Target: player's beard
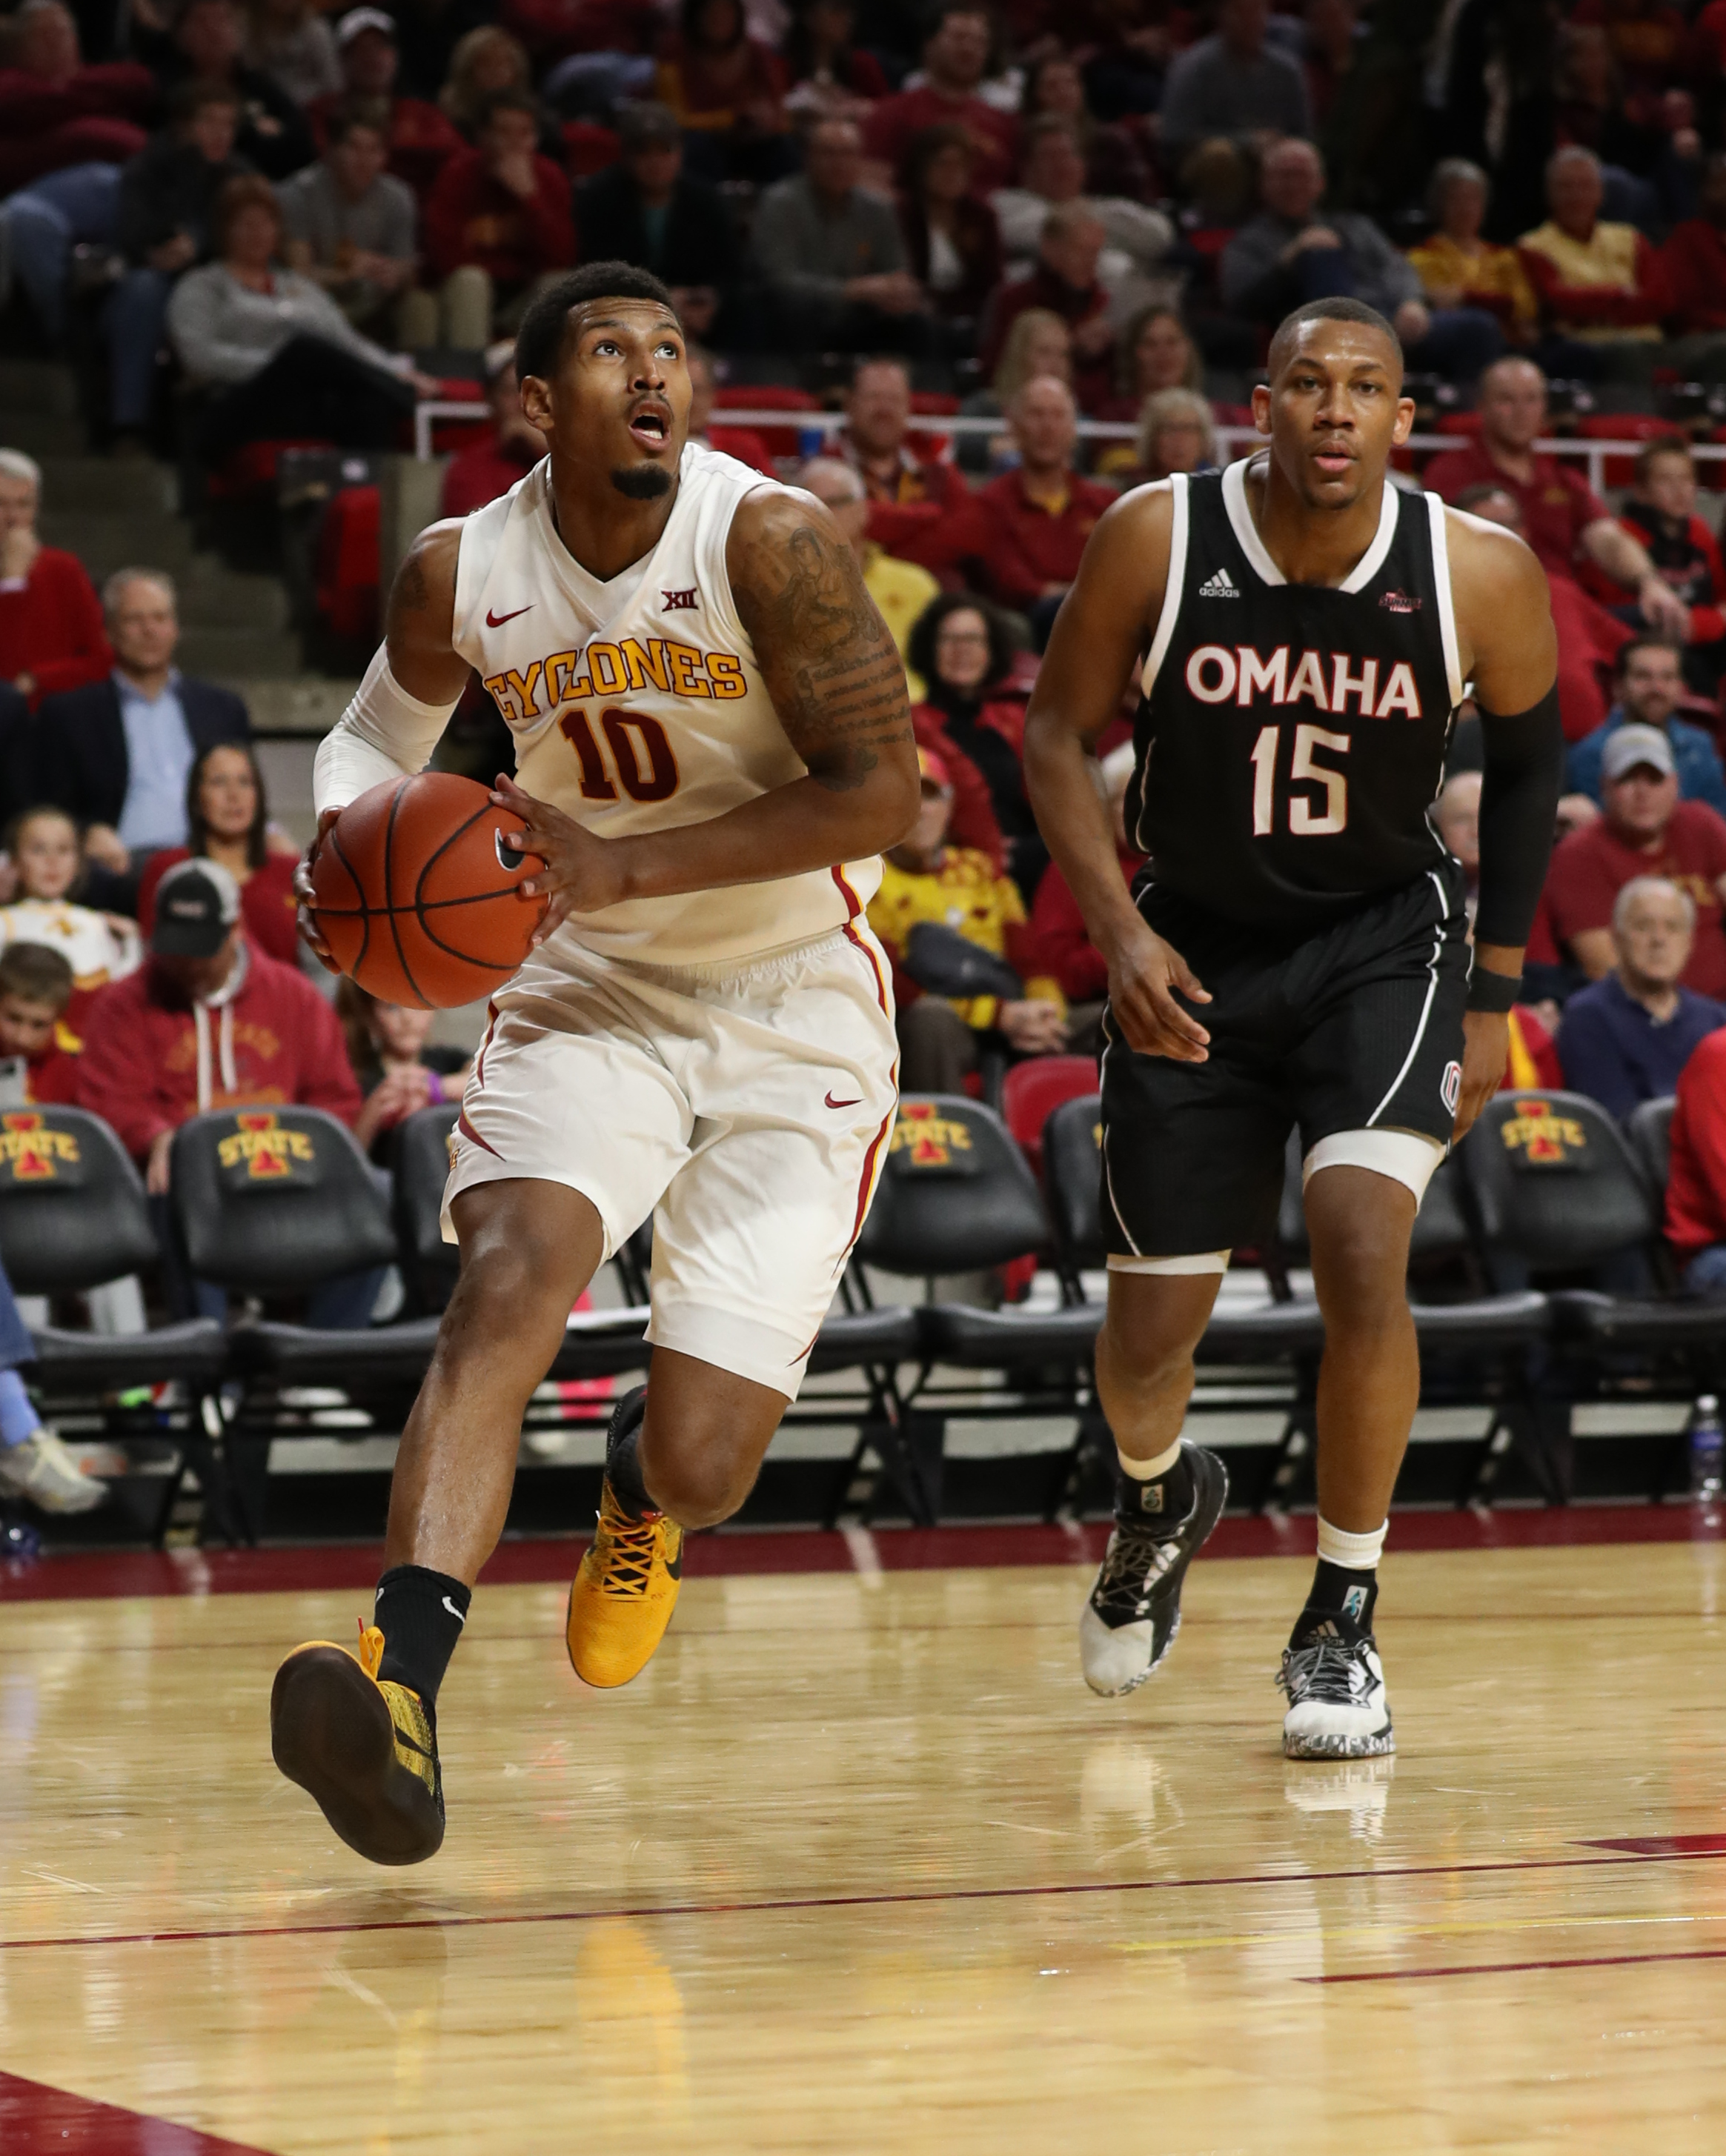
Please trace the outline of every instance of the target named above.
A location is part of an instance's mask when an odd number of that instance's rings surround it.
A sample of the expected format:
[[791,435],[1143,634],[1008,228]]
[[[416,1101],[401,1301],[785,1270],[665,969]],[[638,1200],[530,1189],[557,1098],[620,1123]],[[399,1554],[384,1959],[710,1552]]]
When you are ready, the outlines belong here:
[[627,499],[636,501],[650,501],[661,499],[670,491],[674,485],[674,474],[665,469],[647,463],[635,466],[614,469],[609,475],[614,490]]

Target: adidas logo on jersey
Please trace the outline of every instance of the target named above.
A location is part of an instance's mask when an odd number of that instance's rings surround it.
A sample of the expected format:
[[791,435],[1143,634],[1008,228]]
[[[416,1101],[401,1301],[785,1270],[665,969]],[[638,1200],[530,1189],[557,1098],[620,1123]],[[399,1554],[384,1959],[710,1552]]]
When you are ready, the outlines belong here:
[[1198,597],[1238,598],[1241,595],[1240,589],[1234,583],[1225,567],[1220,567],[1212,577],[1199,587]]

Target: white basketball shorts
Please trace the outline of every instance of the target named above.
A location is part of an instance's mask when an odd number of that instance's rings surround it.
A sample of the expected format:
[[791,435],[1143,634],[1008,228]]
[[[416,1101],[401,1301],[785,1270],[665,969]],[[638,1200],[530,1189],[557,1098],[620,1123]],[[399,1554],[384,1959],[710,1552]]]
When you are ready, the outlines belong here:
[[488,1182],[526,1177],[562,1183],[588,1196],[602,1218],[608,1259],[651,1214],[655,1224],[649,1339],[796,1398],[809,1353],[865,1219],[885,1158],[896,1102],[896,1049],[887,959],[861,917],[831,936],[748,961],[676,969],[598,956],[563,935],[552,938],[498,994],[452,1137],[443,1233],[455,1240],[449,1208],[458,1194]]

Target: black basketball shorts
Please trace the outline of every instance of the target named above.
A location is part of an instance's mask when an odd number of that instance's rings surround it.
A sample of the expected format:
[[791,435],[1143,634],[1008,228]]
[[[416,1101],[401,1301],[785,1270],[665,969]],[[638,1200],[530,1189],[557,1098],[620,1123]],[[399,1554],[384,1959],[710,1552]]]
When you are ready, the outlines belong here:
[[1290,948],[1154,886],[1140,893],[1139,908],[1151,927],[1180,953],[1213,1000],[1186,1005],[1210,1033],[1210,1060],[1197,1065],[1132,1052],[1105,1014],[1102,1080],[1105,1221],[1111,1254],[1146,1258],[1190,1256],[1261,1243],[1275,1226],[1290,1130],[1299,1127],[1303,1156],[1327,1137],[1365,1130],[1412,1132],[1447,1146],[1460,1089],[1469,956],[1460,870],[1447,863]]

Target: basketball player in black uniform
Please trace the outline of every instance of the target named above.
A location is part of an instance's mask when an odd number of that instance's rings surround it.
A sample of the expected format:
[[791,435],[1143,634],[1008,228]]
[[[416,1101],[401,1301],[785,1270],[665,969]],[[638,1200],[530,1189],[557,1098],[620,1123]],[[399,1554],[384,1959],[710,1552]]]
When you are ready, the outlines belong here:
[[[1328,1337],[1318,1393],[1319,1564],[1282,1661],[1290,1758],[1362,1758],[1395,1748],[1372,1620],[1389,1504],[1419,1394],[1418,1353],[1404,1284],[1409,1235],[1427,1178],[1498,1086],[1508,1056],[1508,1019],[1552,839],[1562,754],[1549,593],[1535,556],[1515,536],[1388,482],[1388,458],[1415,419],[1391,325],[1358,301],[1312,301],[1280,326],[1253,411],[1270,450],[1217,476],[1177,477],[1128,495],[1099,521],[1050,640],[1025,730],[1025,773],[1042,831],[1109,966],[1102,1127],[1111,1292],[1096,1360],[1100,1396],[1121,1453],[1115,1530],[1080,1628],[1085,1676],[1102,1694],[1130,1691],[1158,1667],[1176,1633],[1184,1573],[1221,1512],[1227,1482],[1221,1460],[1180,1437],[1199,1343],[1233,1247],[1261,1241],[1275,1220],[1289,1130],[1299,1127],[1312,1268]],[[1461,873],[1426,820],[1465,681],[1485,722],[1477,942],[1468,948]],[[1127,824],[1149,859],[1129,896],[1086,758],[1138,665],[1143,682]]]

